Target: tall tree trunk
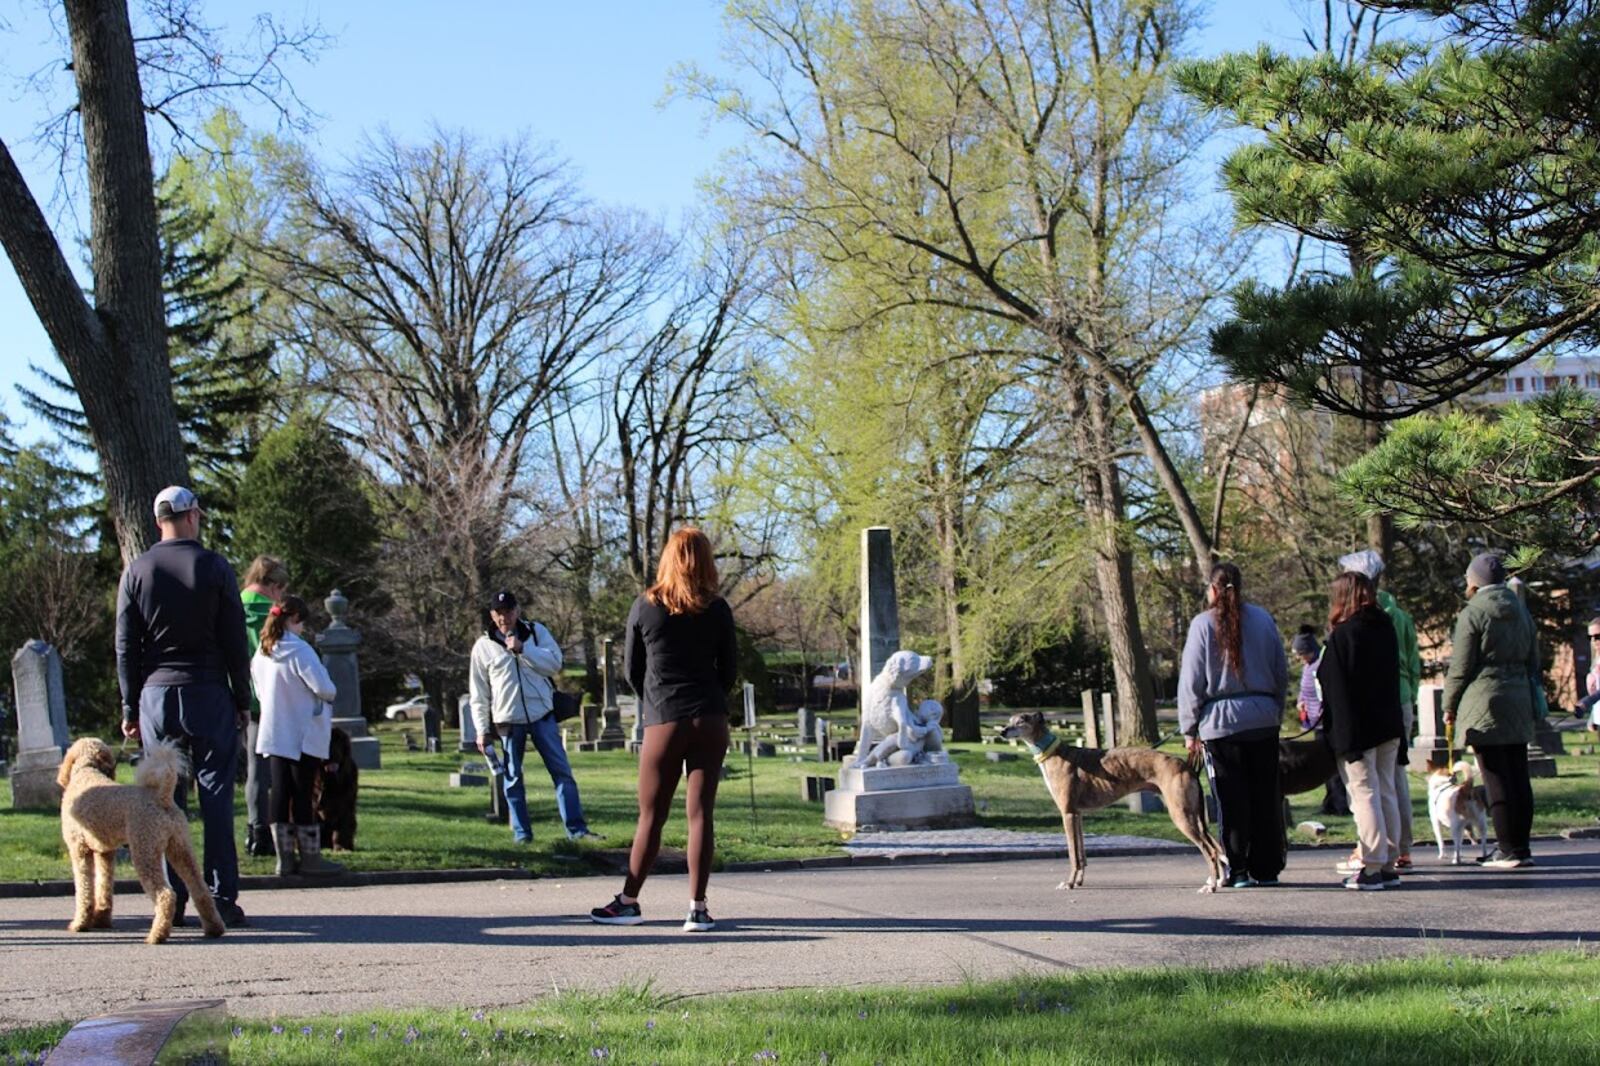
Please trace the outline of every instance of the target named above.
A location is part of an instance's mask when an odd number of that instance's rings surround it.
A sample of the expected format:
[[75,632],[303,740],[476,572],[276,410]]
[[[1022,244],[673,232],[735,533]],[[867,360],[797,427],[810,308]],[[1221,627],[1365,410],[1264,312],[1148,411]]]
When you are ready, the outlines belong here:
[[1099,381],[1088,384],[1078,383],[1069,391],[1069,407],[1080,468],[1080,485],[1090,530],[1090,539],[1115,682],[1120,743],[1153,744],[1158,737],[1152,685],[1134,585],[1132,554],[1121,535],[1125,504],[1115,457],[1114,418],[1108,385]]
[[188,471],[171,390],[152,166],[131,29],[124,0],[69,0],[65,3],[87,165],[94,306],[85,299],[44,216],[5,145],[0,142],[0,239],[82,403],[96,450],[122,557],[127,562],[156,539],[150,503],[164,485],[187,482]]
[[[1367,517],[1367,534],[1368,546],[1382,556],[1386,566],[1390,565],[1393,540],[1393,518],[1388,512],[1383,512]],[[1369,419],[1364,422],[1364,441],[1369,452],[1382,444],[1385,434],[1385,425],[1375,419]]]

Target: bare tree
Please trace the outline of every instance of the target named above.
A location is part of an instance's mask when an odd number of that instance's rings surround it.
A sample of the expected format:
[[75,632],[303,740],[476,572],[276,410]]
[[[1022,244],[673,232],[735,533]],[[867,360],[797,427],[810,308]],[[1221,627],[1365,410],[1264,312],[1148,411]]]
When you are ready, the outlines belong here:
[[76,101],[45,128],[66,149],[81,139],[87,178],[92,299],[84,296],[59,241],[5,142],[0,139],[0,240],[81,401],[100,466],[121,552],[126,560],[147,547],[155,534],[148,503],[164,484],[187,481],[187,466],[171,391],[152,160],[145,115],[155,115],[173,130],[180,130],[185,107],[219,90],[255,92],[272,100],[283,87],[279,59],[285,52],[302,54],[318,40],[316,33],[284,34],[268,23],[254,70],[241,68],[241,55],[220,45],[217,33],[198,20],[196,5],[188,0],[158,0],[142,7],[151,29],[136,38],[126,0],[64,0]]

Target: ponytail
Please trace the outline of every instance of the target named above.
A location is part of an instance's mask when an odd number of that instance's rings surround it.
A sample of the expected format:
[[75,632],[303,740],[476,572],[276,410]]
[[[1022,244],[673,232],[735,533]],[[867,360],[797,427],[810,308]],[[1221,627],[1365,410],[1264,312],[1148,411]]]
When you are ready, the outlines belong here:
[[1234,563],[1217,563],[1211,570],[1209,584],[1215,596],[1211,609],[1220,635],[1224,661],[1234,673],[1241,674],[1243,670],[1242,641],[1242,574]]
[[271,656],[278,643],[288,630],[289,623],[293,621],[304,622],[308,616],[308,608],[304,600],[296,596],[288,595],[272,607],[259,639],[258,650],[260,654]]

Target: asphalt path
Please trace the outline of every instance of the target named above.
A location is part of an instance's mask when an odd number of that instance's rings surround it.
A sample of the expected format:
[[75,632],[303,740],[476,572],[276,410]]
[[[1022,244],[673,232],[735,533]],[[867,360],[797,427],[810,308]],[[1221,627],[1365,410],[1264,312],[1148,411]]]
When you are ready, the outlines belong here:
[[7,1025],[82,1018],[140,1001],[221,996],[237,1016],[320,1014],[383,1006],[498,1007],[526,1002],[552,990],[652,983],[659,990],[694,994],[777,988],[927,983],[1100,968],[1190,964],[1225,967],[1274,960],[1307,963],[1447,953],[1495,956],[1592,944],[1600,927],[1600,842],[1541,843],[1536,869],[1504,872],[1424,862],[1399,891],[1353,892],[1338,888],[1337,849],[1293,852],[1283,887],[1197,895],[1203,869],[1197,854],[1091,859],[1083,889],[1060,892],[1061,860],[870,867],[720,875],[710,885],[717,930],[699,935],[681,931],[687,888],[683,876],[653,878],[644,894],[646,925],[597,927],[584,916],[618,884],[595,878],[253,892],[242,899],[252,926],[206,942],[191,924],[160,948],[142,944],[151,908],[143,896],[118,895],[114,930],[79,935],[64,932],[71,901],[61,898],[0,900],[0,1019]]

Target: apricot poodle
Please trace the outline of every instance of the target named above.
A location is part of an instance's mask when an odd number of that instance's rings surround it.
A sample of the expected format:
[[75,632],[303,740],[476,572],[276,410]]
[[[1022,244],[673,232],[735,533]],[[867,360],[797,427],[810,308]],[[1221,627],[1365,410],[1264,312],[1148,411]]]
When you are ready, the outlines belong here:
[[83,738],[70,746],[57,776],[64,793],[61,807],[62,831],[74,873],[76,909],[68,930],[75,932],[111,926],[115,852],[126,843],[141,886],[154,902],[154,915],[146,943],[157,944],[167,941],[176,914],[176,895],[165,876],[164,858],[188,887],[207,937],[222,937],[225,927],[193,853],[187,820],[175,802],[175,787],[187,768],[185,756],[170,744],[148,744],[134,773],[134,785],[120,785],[115,782],[116,752],[97,738]]

